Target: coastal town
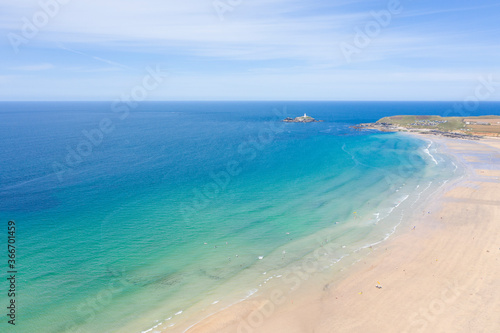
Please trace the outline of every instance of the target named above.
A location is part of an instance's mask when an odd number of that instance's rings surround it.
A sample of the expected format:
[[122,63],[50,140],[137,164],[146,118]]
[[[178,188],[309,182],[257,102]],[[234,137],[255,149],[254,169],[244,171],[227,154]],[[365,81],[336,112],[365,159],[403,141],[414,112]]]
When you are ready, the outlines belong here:
[[361,130],[368,130],[372,129],[384,132],[409,132],[463,139],[473,140],[477,140],[483,137],[500,137],[500,116],[461,117],[420,116],[406,116],[395,116],[383,118],[374,123],[366,123],[353,126],[354,129]]

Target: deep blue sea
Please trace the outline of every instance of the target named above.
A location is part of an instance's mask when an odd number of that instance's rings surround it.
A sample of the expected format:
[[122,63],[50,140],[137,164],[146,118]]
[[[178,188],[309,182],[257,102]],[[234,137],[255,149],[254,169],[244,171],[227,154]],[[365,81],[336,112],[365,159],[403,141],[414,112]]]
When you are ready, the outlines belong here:
[[[353,130],[350,126],[396,114],[437,115],[480,115],[499,114],[500,103],[483,103],[475,110],[457,114],[453,109],[454,102],[144,102],[137,105],[127,105],[108,102],[1,102],[0,110],[0,247],[3,251],[0,291],[0,305],[5,313],[11,298],[7,296],[7,222],[14,219],[16,225],[16,332],[141,332],[156,326],[166,329],[186,323],[201,310],[213,312],[259,291],[269,277],[281,277],[286,270],[316,249],[324,241],[343,245],[325,259],[331,265],[360,248],[385,240],[401,222],[404,211],[433,189],[456,176],[457,166],[428,142],[400,134]],[[299,116],[305,113],[324,122],[306,124],[282,123],[282,118]],[[12,329],[4,313],[0,322],[0,332],[8,332]]]

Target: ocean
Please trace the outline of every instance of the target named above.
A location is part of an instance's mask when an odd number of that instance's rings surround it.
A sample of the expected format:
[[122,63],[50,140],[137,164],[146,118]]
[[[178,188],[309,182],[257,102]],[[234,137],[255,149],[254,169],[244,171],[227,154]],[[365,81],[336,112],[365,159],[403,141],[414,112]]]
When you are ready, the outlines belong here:
[[[214,312],[258,292],[270,278],[280,279],[286,271],[327,243],[334,244],[321,261],[321,271],[337,264],[360,249],[381,243],[392,234],[418,201],[462,172],[452,159],[439,153],[429,142],[400,134],[353,130],[350,126],[395,114],[454,115],[453,102],[146,102],[128,105],[108,102],[1,102],[0,107],[0,222],[0,248],[4,249],[0,303],[5,312],[0,323],[0,332],[13,330],[5,313],[11,298],[7,296],[7,222],[15,220],[16,332],[146,332],[155,327],[175,327],[187,322],[201,310]],[[467,115],[498,114],[500,103],[483,103],[475,110],[467,111]],[[306,124],[280,122],[285,118],[305,114],[324,121]]]

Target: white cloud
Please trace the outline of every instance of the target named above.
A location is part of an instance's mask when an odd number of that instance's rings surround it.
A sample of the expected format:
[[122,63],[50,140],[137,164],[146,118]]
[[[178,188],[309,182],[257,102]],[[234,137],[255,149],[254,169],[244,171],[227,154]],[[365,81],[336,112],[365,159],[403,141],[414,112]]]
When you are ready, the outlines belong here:
[[[99,44],[119,50],[142,53],[157,52],[178,52],[185,54],[243,60],[257,60],[283,58],[306,60],[329,59],[332,47],[345,36],[338,31],[350,26],[352,21],[365,17],[365,13],[356,14],[334,11],[328,14],[317,12],[315,5],[292,0],[260,1],[244,1],[232,11],[226,13],[226,20],[221,22],[210,0],[174,1],[151,0],[146,2],[137,0],[126,1],[116,0],[100,1],[89,0],[85,1],[73,1],[60,9],[58,13],[41,31],[36,38],[42,41],[67,44],[76,48]],[[17,14],[6,12],[2,17],[19,17],[18,22],[3,21],[3,28],[7,30],[19,29],[22,25],[20,16],[22,11],[13,4],[10,11]],[[36,6],[29,11],[23,6],[24,16],[29,17],[37,10]],[[315,12],[308,15],[298,14],[306,11]],[[344,0],[336,5],[342,5],[350,2]]]
[[498,7],[500,6],[500,4],[490,4],[488,5],[473,6],[465,7],[450,8],[440,9],[428,9],[414,10],[403,13],[402,16],[412,17],[421,16],[425,16],[438,14],[458,12],[469,11],[471,11],[479,9],[488,9]]
[[[105,0],[72,1],[64,5],[27,47],[33,47],[22,54],[37,56],[41,48],[45,58],[30,62],[47,61],[51,63],[4,66],[20,72],[11,86],[19,90],[19,95],[25,94],[23,82],[27,76],[25,71],[59,70],[57,77],[42,77],[42,73],[30,82],[40,87],[36,94],[47,97],[54,91],[72,98],[90,96],[101,99],[112,98],[125,89],[122,82],[132,82],[145,66],[157,62],[168,65],[174,75],[169,89],[156,91],[156,99],[289,99],[390,99],[390,95],[398,99],[412,98],[412,93],[418,92],[418,99],[452,98],[454,91],[463,91],[481,75],[495,72],[499,68],[487,68],[500,52],[500,47],[484,34],[484,39],[471,39],[467,30],[457,31],[451,21],[439,22],[440,15],[445,12],[465,16],[471,8],[460,7],[443,10],[441,4],[428,7],[412,2],[372,39],[369,45],[353,56],[353,63],[346,62],[339,48],[341,42],[353,43],[356,27],[363,28],[371,19],[370,10],[384,10],[388,2],[364,0],[307,1],[291,0],[244,0],[220,20],[210,0]],[[19,32],[23,17],[30,19],[40,8],[36,0],[14,2],[0,0],[0,33]],[[474,32],[497,27],[476,25]],[[72,72],[76,77],[68,78],[64,71]],[[219,67],[213,69],[209,66],[216,61]]]

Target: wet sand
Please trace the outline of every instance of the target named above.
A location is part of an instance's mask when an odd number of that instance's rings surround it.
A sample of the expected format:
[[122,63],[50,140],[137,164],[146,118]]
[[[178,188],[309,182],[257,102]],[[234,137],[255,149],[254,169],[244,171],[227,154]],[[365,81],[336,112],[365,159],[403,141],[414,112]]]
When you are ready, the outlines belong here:
[[293,293],[287,293],[278,288],[270,288],[259,296],[237,304],[206,318],[190,328],[188,332],[400,332],[500,332],[500,180],[500,140],[492,139],[473,141],[423,136],[436,142],[449,153],[454,155],[467,169],[467,174],[460,180],[429,197],[424,208],[415,211],[408,227],[375,249],[345,272],[334,279],[323,276],[304,279]]

